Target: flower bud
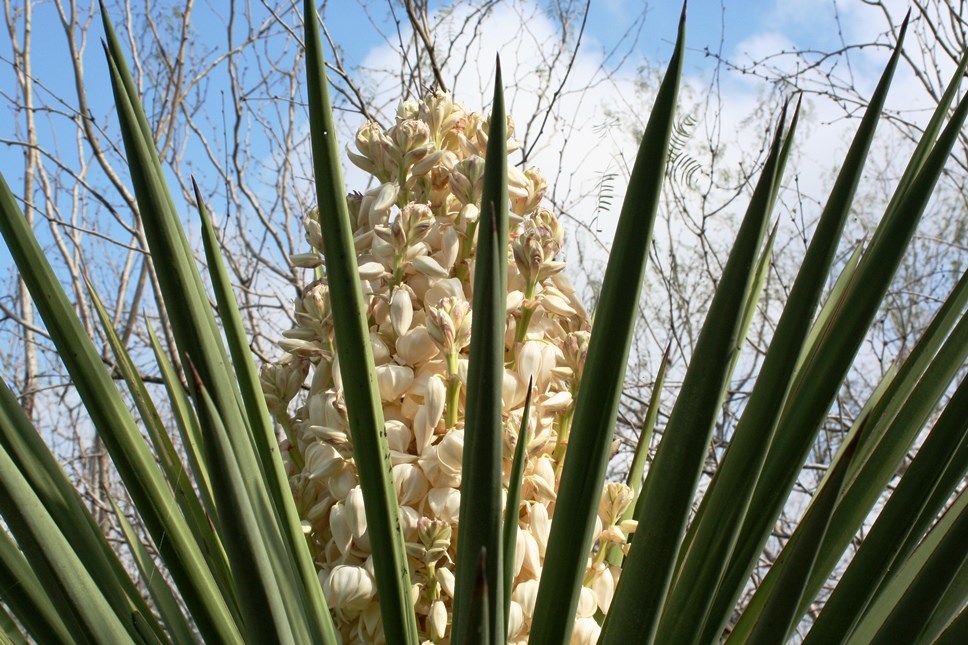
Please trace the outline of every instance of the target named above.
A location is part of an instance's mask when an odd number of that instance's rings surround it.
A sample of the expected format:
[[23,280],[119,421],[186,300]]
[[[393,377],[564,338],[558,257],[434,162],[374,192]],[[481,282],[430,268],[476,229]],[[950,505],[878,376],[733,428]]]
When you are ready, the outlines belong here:
[[323,265],[323,259],[317,252],[310,252],[306,253],[290,254],[289,259],[291,266],[295,268],[312,269]]
[[584,330],[569,333],[565,338],[563,345],[563,352],[567,366],[571,369],[576,378],[580,378],[584,365],[588,350],[588,345],[590,338],[590,332]]
[[632,490],[628,485],[618,482],[608,482],[605,486],[600,502],[598,513],[602,521],[605,526],[611,526],[615,524],[621,515],[629,506],[633,498],[634,494]]
[[530,507],[530,531],[535,539],[539,549],[539,554],[543,559],[547,546],[548,539],[550,535],[551,521],[549,517],[547,507],[542,504],[532,504]]
[[531,579],[518,584],[514,589],[512,593],[512,600],[520,605],[525,615],[528,619],[532,618],[534,614],[534,609],[536,601],[539,583],[538,579]]
[[470,343],[471,331],[471,311],[470,304],[462,298],[454,297],[446,297],[441,300],[438,305],[427,307],[427,329],[434,341],[445,354],[453,354],[458,352]]
[[392,139],[401,158],[415,149],[424,148],[428,143],[430,139],[430,130],[427,124],[422,121],[411,119],[407,119],[399,122],[389,130],[389,134]]
[[450,187],[455,197],[463,204],[480,204],[483,187],[484,168],[485,164],[483,157],[473,156],[457,162],[454,166],[449,178]]
[[401,336],[409,330],[413,317],[413,305],[411,295],[409,291],[406,287],[400,286],[395,288],[391,297],[390,306],[390,316],[392,328],[397,336]]
[[440,519],[432,519],[424,517],[418,521],[417,528],[417,534],[420,541],[427,553],[428,560],[436,560],[446,555],[448,549],[451,543],[452,529],[450,524]]
[[356,486],[350,490],[346,497],[345,504],[346,516],[346,520],[349,527],[355,540],[359,540],[366,534],[367,524],[364,508],[363,494],[360,487]]
[[436,578],[441,587],[442,591],[448,596],[452,598],[455,592],[455,577],[452,571],[446,568],[439,568],[436,572]]
[[610,568],[604,563],[597,565],[598,569],[595,573],[589,585],[595,593],[598,604],[598,608],[602,613],[607,613],[614,595],[616,583]]
[[581,617],[576,620],[571,640],[571,645],[595,645],[598,641],[601,631],[601,627],[593,617]]
[[396,346],[396,352],[402,361],[410,365],[416,365],[429,360],[439,353],[439,349],[426,327],[422,326],[411,329],[397,339]]
[[269,410],[273,414],[284,414],[292,398],[298,393],[306,379],[310,365],[309,361],[296,357],[289,361],[264,365],[260,371],[260,381]]
[[411,263],[414,269],[423,274],[431,278],[449,278],[450,272],[442,267],[436,260],[429,256],[420,255],[414,258]]
[[353,535],[348,519],[345,504],[341,503],[337,503],[330,508],[329,515],[329,525],[333,540],[341,554],[345,554],[349,551],[352,544]]
[[417,118],[419,112],[420,106],[419,102],[414,99],[408,99],[401,102],[397,109],[395,117],[397,122]]
[[443,601],[437,600],[432,603],[430,612],[428,616],[428,625],[431,639],[436,642],[444,639],[447,626],[447,611]]
[[586,586],[581,587],[579,601],[577,611],[578,618],[590,617],[594,616],[598,606],[597,598],[594,591]]
[[323,249],[323,242],[318,208],[314,208],[307,211],[303,218],[303,223],[305,231],[306,239],[313,250],[321,252]]
[[462,461],[464,442],[464,434],[463,430],[455,430],[447,434],[437,446],[437,454],[442,466],[456,474],[461,472]]

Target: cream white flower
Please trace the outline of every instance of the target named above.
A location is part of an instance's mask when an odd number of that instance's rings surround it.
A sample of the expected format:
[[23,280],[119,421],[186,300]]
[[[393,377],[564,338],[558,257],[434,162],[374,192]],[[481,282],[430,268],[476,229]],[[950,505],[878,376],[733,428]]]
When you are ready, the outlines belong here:
[[[352,162],[375,177],[371,190],[347,195],[379,391],[383,404],[392,473],[407,550],[420,642],[449,643],[460,504],[468,355],[473,319],[471,307],[488,119],[467,111],[444,93],[436,91],[422,100],[401,103],[395,124],[385,131],[375,123],[364,124],[348,152]],[[574,289],[562,272],[563,230],[555,214],[540,206],[548,185],[540,170],[509,168],[509,207],[513,213],[507,257],[508,285],[503,398],[505,487],[530,380],[534,388],[517,535],[509,621],[509,643],[527,643],[554,513],[561,464],[567,448],[567,434],[588,345],[589,319]],[[262,371],[261,379],[271,411],[288,430],[282,445],[292,486],[342,643],[385,643],[361,491],[343,401],[343,380],[335,350],[329,289],[325,277],[310,284],[295,304],[295,326],[278,342],[287,355]],[[572,642],[594,642],[600,630],[593,616],[609,607],[620,570],[605,557],[623,546],[636,524],[620,518],[629,501],[627,488],[611,485],[604,490],[578,608]],[[309,250],[295,257],[301,266],[317,266],[323,246],[318,212],[311,210],[304,219]],[[519,148],[508,119],[508,151]]]

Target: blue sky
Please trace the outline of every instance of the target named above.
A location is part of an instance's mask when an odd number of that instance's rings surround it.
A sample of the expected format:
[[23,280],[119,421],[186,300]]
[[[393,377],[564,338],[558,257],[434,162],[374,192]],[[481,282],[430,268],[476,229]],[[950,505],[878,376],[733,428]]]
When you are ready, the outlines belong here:
[[[772,42],[790,42],[820,48],[836,45],[836,31],[832,20],[834,0],[691,0],[688,11],[687,45],[689,49],[686,73],[701,74],[712,69],[714,63],[702,54],[705,49],[718,50],[722,39],[722,50],[727,56],[742,58],[744,42],[769,35]],[[584,52],[609,50],[626,30],[626,25],[645,8],[647,15],[633,56],[627,64],[632,70],[640,61],[665,61],[669,55],[681,6],[676,2],[660,1],[645,3],[634,0],[592,0],[584,43]],[[326,4],[326,24],[352,69],[384,42],[377,29],[392,33],[393,24],[383,2],[341,0]],[[34,2],[34,75],[43,85],[37,92],[72,94],[72,81],[66,61],[67,50],[55,8],[51,3]],[[211,34],[212,47],[220,47],[225,17],[225,4],[220,0],[208,0],[197,4],[192,15],[199,41]],[[84,60],[88,68],[86,82],[93,96],[101,98],[107,104],[110,94],[103,57],[98,41],[100,27],[94,25]],[[6,92],[12,92],[14,79],[10,65],[0,67],[0,87]],[[9,61],[10,41],[5,31],[0,37],[0,56]],[[9,175],[15,165],[4,154],[0,159],[0,169]],[[0,137],[15,138],[9,122],[0,126]],[[168,3],[162,2],[156,10],[163,14]]]
[[[691,0],[688,11],[686,75],[698,79],[709,76],[715,64],[703,51],[719,49],[732,60],[742,60],[746,50],[773,51],[793,44],[823,48],[836,46],[839,35],[833,19],[835,0]],[[641,63],[664,65],[670,55],[681,6],[678,2],[654,2],[646,4],[633,0],[592,0],[581,57],[591,66],[625,34],[629,22],[647,10],[635,49],[623,67],[626,80],[632,79]],[[387,53],[382,32],[393,34],[394,26],[384,2],[335,0],[326,4],[325,24],[344,54],[349,69]],[[63,32],[53,3],[34,2],[34,72],[38,95],[73,97],[72,78],[69,73]],[[92,111],[103,119],[98,125],[117,133],[111,112],[111,95],[99,39],[101,32],[96,13],[85,53],[86,83],[93,101]],[[221,0],[200,0],[192,11],[197,47],[223,48],[226,3]],[[73,136],[64,119],[49,118],[43,113],[37,116],[43,142],[70,150]],[[727,78],[724,87],[737,111],[748,108],[757,98],[757,89],[744,77]],[[22,155],[16,147],[0,145],[0,168],[16,194],[23,170]],[[483,88],[463,87],[465,94],[456,97],[473,107],[481,107],[488,95]],[[848,38],[858,25],[849,21],[860,0],[839,0]],[[9,63],[0,66],[0,90],[10,96],[16,81]],[[15,140],[23,136],[14,129],[14,119],[0,118],[0,139]],[[494,53],[482,51],[480,76],[489,79]],[[219,106],[206,106],[212,131],[221,130]],[[0,36],[0,60],[9,61],[11,44],[5,30]],[[573,162],[593,168],[608,162],[579,156]],[[172,10],[172,3],[160,2],[151,9],[159,17]],[[0,270],[9,271],[9,256],[0,249]],[[538,161],[546,171],[559,161],[549,156]],[[253,7],[257,22],[265,17],[265,8],[257,2]],[[516,104],[518,120],[527,112],[528,100]],[[0,114],[11,107],[0,102]],[[271,97],[253,96],[258,100],[272,101]],[[211,80],[216,87],[220,81],[216,74]],[[201,158],[198,166],[204,169],[206,160]],[[56,105],[56,98],[47,102]]]

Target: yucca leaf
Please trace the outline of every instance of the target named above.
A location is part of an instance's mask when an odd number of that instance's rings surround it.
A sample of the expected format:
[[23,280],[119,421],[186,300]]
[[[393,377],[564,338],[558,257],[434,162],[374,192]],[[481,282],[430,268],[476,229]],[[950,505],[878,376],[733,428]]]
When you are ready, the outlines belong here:
[[268,643],[296,643],[288,617],[274,564],[270,558],[270,547],[267,543],[251,501],[247,496],[242,473],[237,462],[232,458],[233,452],[224,423],[194,367],[190,365],[193,382],[193,393],[203,433],[206,462],[210,468],[213,488],[219,511],[217,519],[219,531],[233,566],[235,593],[242,611],[244,629],[249,642]]
[[[233,427],[248,428],[248,421],[241,413],[241,398],[236,381],[230,377],[229,361],[196,263],[166,183],[163,170],[140,102],[120,44],[102,6],[102,19],[106,37],[105,48],[118,117],[132,182],[146,239],[153,261],[164,263],[157,272],[163,299],[169,305],[167,313],[180,354],[189,356],[209,388],[214,402]],[[233,441],[233,449],[239,450],[238,442]]]
[[963,442],[958,448],[953,458],[946,468],[940,473],[937,485],[924,504],[925,508],[916,517],[911,520],[912,528],[911,532],[892,564],[892,570],[897,570],[897,566],[917,547],[919,540],[916,536],[922,536],[937,520],[937,512],[929,515],[930,509],[938,509],[943,508],[950,502],[950,492],[957,489],[964,481],[968,468],[968,442]]
[[[968,551],[964,546],[968,541],[968,492],[962,491],[953,504],[924,539],[872,605],[847,642],[851,644],[868,643],[885,644],[903,642],[931,642],[938,635],[924,632],[942,600],[968,560]],[[954,619],[967,598],[962,596],[947,605],[954,608],[948,620]]]
[[626,480],[627,484],[631,487],[634,494],[634,500],[623,514],[623,519],[637,519],[641,510],[640,500],[643,483],[642,479],[660,409],[662,392],[666,374],[671,364],[670,356],[671,342],[666,348],[660,362],[653,385],[646,414]]
[[[278,447],[260,383],[254,364],[238,306],[225,264],[219,251],[219,247],[212,221],[193,177],[192,183],[201,226],[201,236],[211,282],[216,299],[219,315],[232,361],[232,383],[236,385],[241,396],[241,402],[250,433],[249,440],[263,472],[275,474],[281,467],[281,461],[278,457]],[[278,476],[265,477],[269,495],[281,517],[283,513],[283,492],[288,493],[288,484],[280,491]]]
[[219,538],[213,531],[180,458],[162,422],[161,417],[136,369],[135,365],[112,326],[110,317],[92,286],[88,283],[89,294],[101,323],[102,328],[116,358],[118,370],[125,381],[140,413],[142,421],[157,455],[159,464],[174,494],[175,499],[198,543],[203,546],[203,551],[214,571],[227,569],[227,565]]
[[715,293],[672,412],[643,488],[642,513],[604,629],[604,643],[618,643],[623,634],[636,633],[643,643],[651,643],[656,636],[663,642],[671,642],[657,630],[674,571],[680,542],[683,536],[715,423],[720,413],[720,403],[727,381],[756,267],[767,229],[774,186],[782,165],[783,131],[786,114],[784,109],[766,162]]
[[[934,604],[930,606],[931,614],[922,631],[922,635],[934,643],[939,637],[968,605],[968,559],[962,559],[960,567],[951,577],[951,582],[947,589]],[[955,547],[951,550],[957,555],[957,548]]]
[[[925,383],[935,383],[932,391],[937,392],[939,385],[943,392],[957,371],[955,365],[963,360],[968,351],[964,344],[966,337],[965,327],[968,323],[961,314],[968,303],[968,271],[965,271],[933,318],[870,413],[864,425],[875,427],[874,441],[864,447],[850,475],[852,481],[859,475],[858,471],[869,467],[874,451],[892,439],[886,438],[887,430],[898,416],[900,411],[915,393],[922,393],[926,390]],[[909,446],[914,440],[913,433],[908,432],[904,443]],[[924,380],[930,370],[932,376],[928,381]],[[940,394],[936,394],[932,397],[936,401]]]
[[[712,615],[723,616],[733,607],[782,507],[824,417],[873,319],[923,211],[968,111],[968,104],[963,100],[938,142],[932,149],[917,177],[893,211],[888,212],[880,225],[885,231],[863,256],[847,288],[842,306],[838,308],[800,368],[754,493],[750,507],[756,513],[748,513],[730,565],[720,586]],[[703,637],[710,638],[719,633],[719,625],[709,625]]]
[[91,643],[124,642],[131,640],[137,635],[127,613],[124,625],[95,581],[81,563],[68,541],[4,449],[0,451],[0,510],[9,531],[13,534],[39,580],[51,598],[74,639]]
[[29,645],[29,643],[23,635],[18,626],[6,608],[0,605],[0,645]]
[[209,476],[201,452],[201,431],[187,392],[177,375],[173,366],[151,326],[148,326],[147,330],[154,356],[167,392],[168,412],[175,421],[181,438],[181,446],[187,458],[188,464],[193,476],[193,482],[199,493],[200,500],[207,513],[212,517],[217,513],[212,496]]
[[[156,264],[163,258],[163,267],[157,274],[179,353],[192,361],[226,426],[232,429],[229,438],[234,457],[242,471],[252,475],[243,480],[248,498],[258,516],[273,558],[289,559],[278,518],[264,484],[265,476],[252,444],[252,424],[245,414],[238,383],[233,375],[226,350],[190,247],[166,185],[165,177],[152,141],[146,133],[147,123],[122,54],[107,17],[103,16],[107,38],[106,48],[113,92],[130,172],[148,245]],[[280,584],[291,587],[291,576],[282,576]],[[281,570],[290,570],[293,565],[288,562]]]
[[934,645],[963,645],[963,643],[968,642],[968,606],[966,606],[959,615],[945,630],[936,640]]
[[466,602],[477,585],[474,564],[482,553],[487,553],[485,564],[488,613],[482,616],[495,643],[500,643],[505,630],[501,492],[503,450],[502,385],[504,374],[504,341],[506,324],[508,219],[507,158],[507,123],[504,111],[502,78],[498,60],[485,161],[481,211],[478,225],[472,309],[473,313],[469,358],[461,487],[460,534],[457,545],[456,582],[454,609],[454,637],[459,643],[480,632],[481,627],[469,622],[470,605]]
[[[32,637],[39,642],[48,643],[73,643],[70,630],[62,618],[49,591],[40,581],[16,544],[6,531],[0,531],[0,593],[0,598]],[[8,392],[3,384],[4,396]]]
[[337,352],[340,364],[349,424],[364,503],[368,534],[371,542],[384,631],[391,643],[417,643],[417,632],[404,544],[392,474],[381,400],[379,395],[349,216],[345,199],[337,145],[316,12],[312,0],[306,0],[304,6],[308,90],[313,158],[317,200],[323,237],[326,273],[331,299]]
[[564,642],[571,633],[602,488],[637,310],[638,296],[643,280],[668,154],[669,141],[673,125],[685,43],[685,11],[684,7],[673,55],[661,85],[632,170],[629,187],[616,230],[615,241],[607,266],[575,408],[574,418],[556,503],[558,511],[551,528],[545,561],[555,565],[543,568],[532,624],[531,639],[535,644]]
[[468,617],[467,622],[468,628],[462,641],[466,645],[489,645],[494,642],[491,638],[490,627],[491,622],[488,618],[490,613],[488,605],[490,594],[488,590],[487,573],[487,557],[486,550],[481,550],[475,568],[474,583],[471,589],[471,596],[468,603]]
[[[78,557],[93,578],[101,581],[101,589],[118,615],[134,612],[150,615],[150,610],[126,572],[78,493],[61,468],[56,459],[19,406],[15,396],[0,382],[0,444],[17,466],[31,488],[58,525],[72,527],[72,542]],[[162,634],[161,627],[155,623],[154,628],[157,633]]]
[[[292,548],[301,548],[301,544],[286,541],[280,519],[266,486],[266,474],[262,462],[256,455],[254,425],[259,423],[265,412],[251,420],[244,412],[246,406],[233,373],[198,270],[165,183],[164,175],[150,139],[145,137],[143,109],[131,92],[131,80],[117,42],[109,35],[109,67],[131,174],[149,246],[154,257],[166,259],[165,271],[159,272],[159,282],[166,302],[179,304],[168,308],[173,331],[180,351],[190,359],[225,426],[233,430],[227,437],[236,466],[248,476],[238,481],[245,487],[244,496],[257,518],[263,541],[277,578],[280,591],[286,599],[284,606],[293,618],[292,626],[297,632],[306,626],[306,612],[301,609],[306,592],[300,577],[291,574],[297,569]],[[320,617],[312,622],[323,634],[325,619]]]
[[284,535],[282,541],[290,557],[293,576],[286,576],[292,583],[292,592],[304,608],[296,613],[311,625],[312,640],[334,641],[336,637],[332,619],[324,599],[321,586],[308,550],[283,464],[279,454],[279,447],[266,404],[259,377],[255,369],[239,310],[209,214],[194,179],[193,186],[202,224],[202,238],[211,277],[221,317],[226,330],[226,337],[248,417],[251,423],[252,441],[265,477],[264,481]]
[[[860,243],[855,245],[842,267],[813,321],[796,364],[794,375],[799,374],[809,354],[809,348],[816,346],[820,339],[829,328],[829,322],[833,317],[844,305],[844,298],[851,284],[857,268],[866,248],[864,244]],[[820,232],[820,224],[814,234],[814,240]],[[807,273],[801,269],[798,273],[798,277]],[[822,289],[822,283],[818,288]]]
[[[806,611],[811,597],[821,588],[850,542],[865,520],[930,415],[968,356],[968,318],[963,318],[939,351],[937,343],[947,332],[955,315],[961,310],[966,294],[963,289],[968,281],[961,281],[894,378],[890,381],[873,412],[858,423],[845,441],[850,441],[862,431],[867,438],[858,453],[871,455],[851,481],[852,466],[848,473],[843,495],[830,522],[819,560],[809,583],[807,595],[801,606],[801,612]],[[770,596],[784,564],[774,566],[761,583],[736,630],[741,631],[749,629],[761,607]],[[895,413],[888,417],[875,413],[888,399],[900,399]],[[798,526],[785,548],[791,548],[802,540],[813,540],[802,535],[803,530]],[[928,348],[938,354],[925,370],[924,362]],[[811,503],[801,524],[815,512]],[[865,447],[867,443],[876,444],[873,452]],[[911,364],[923,364],[916,371]],[[930,512],[932,518],[936,516],[937,508]],[[873,589],[874,581],[864,581]],[[826,479],[821,484],[821,491],[827,484]]]
[[[671,349],[671,344],[666,347],[660,362],[658,370],[654,381],[643,425],[636,443],[636,446],[626,479],[626,483],[632,490],[633,496],[631,502],[620,517],[620,522],[631,519],[638,519],[641,508],[639,502],[643,499],[641,492],[643,484],[642,480],[645,464],[648,458],[652,439],[660,407],[662,390],[666,373],[671,363],[669,356]],[[609,552],[606,557],[608,564],[621,567],[625,558],[624,550],[618,545],[608,545]],[[634,534],[628,537],[628,541],[634,540]]]
[[177,599],[167,583],[163,574],[158,568],[148,550],[141,542],[137,533],[120,508],[112,502],[114,513],[128,546],[129,551],[154,602],[154,606],[165,625],[172,640],[177,643],[187,643],[194,641],[195,633],[183,614]]
[[[825,206],[781,316],[758,377],[723,460],[702,502],[680,552],[681,561],[660,632],[664,638],[693,638],[708,616],[713,625],[702,638],[710,639],[729,618],[733,608],[722,603],[718,612],[709,616],[715,591],[739,534],[740,525],[763,463],[810,330],[810,323],[821,297],[824,280],[833,262],[839,241],[901,50],[899,45],[882,76],[847,154],[843,166]],[[671,631],[676,623],[681,631]]]
[[842,491],[850,463],[862,436],[858,435],[842,447],[840,459],[825,487],[818,492],[813,501],[815,512],[803,520],[799,526],[802,530],[804,538],[790,548],[784,549],[780,556],[783,562],[776,588],[781,592],[770,594],[748,635],[736,629],[732,632],[727,642],[748,643],[752,645],[768,645],[787,641],[799,618],[799,606],[822,544],[833,510]]
[[167,486],[130,413],[106,370],[100,357],[19,210],[5,181],[0,176],[0,229],[28,287],[50,335],[95,426],[99,431],[126,486],[162,556],[166,561],[184,563],[171,568],[171,572],[202,634],[232,642],[237,636],[232,620],[184,519],[178,511]]
[[[925,165],[939,135],[950,108],[958,94],[961,82],[968,70],[968,50],[963,54],[944,91],[907,164],[896,189],[886,209],[887,213],[898,212],[898,207],[909,189],[915,182],[919,174]],[[881,231],[879,227],[872,238],[871,244],[874,245],[879,242]],[[910,17],[910,10],[905,19],[905,25]]]
[[927,512],[936,517],[940,508],[926,505],[944,472],[968,437],[968,378],[959,385],[946,406],[945,410],[926,439],[848,566],[805,639],[805,643],[820,644],[844,640],[885,579],[889,579],[894,569],[891,565],[915,527],[910,516]]
[[503,546],[504,618],[505,623],[504,632],[506,640],[510,616],[510,606],[513,583],[516,542],[519,524],[521,489],[530,436],[530,421],[531,401],[533,390],[533,376],[528,386],[509,477],[503,527]]

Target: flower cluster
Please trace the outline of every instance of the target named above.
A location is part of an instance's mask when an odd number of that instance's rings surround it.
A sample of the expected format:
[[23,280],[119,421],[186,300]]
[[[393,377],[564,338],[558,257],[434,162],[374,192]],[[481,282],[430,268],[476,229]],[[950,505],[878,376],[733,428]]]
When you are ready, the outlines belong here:
[[[415,607],[422,640],[449,644],[460,495],[468,348],[473,315],[470,302],[488,123],[480,114],[468,112],[446,94],[436,91],[421,101],[404,101],[388,131],[371,122],[359,129],[350,160],[375,178],[375,188],[348,196],[371,339],[412,579]],[[557,259],[564,239],[558,217],[541,206],[547,183],[539,170],[510,167],[508,182],[512,217],[508,264],[507,324],[503,389],[505,477],[510,469],[529,381],[533,379],[533,399],[520,507],[508,641],[527,642],[577,392],[589,338],[589,319]],[[343,403],[339,362],[335,352],[327,282],[320,271],[295,304],[296,325],[279,344],[287,352],[280,361],[263,369],[262,381],[272,413],[286,431],[283,450],[297,503],[313,548],[321,583],[344,643],[384,642],[365,515]],[[573,642],[595,642],[600,627],[596,619],[608,609],[618,578],[618,568],[609,564],[608,549],[623,548],[634,523],[621,518],[631,501],[631,490],[622,484],[608,484],[602,494],[595,545],[589,556]],[[297,265],[313,269],[323,264],[319,213],[311,212],[304,221],[312,252],[293,257]],[[519,148],[508,120],[508,151]],[[291,403],[308,380],[308,394]]]

